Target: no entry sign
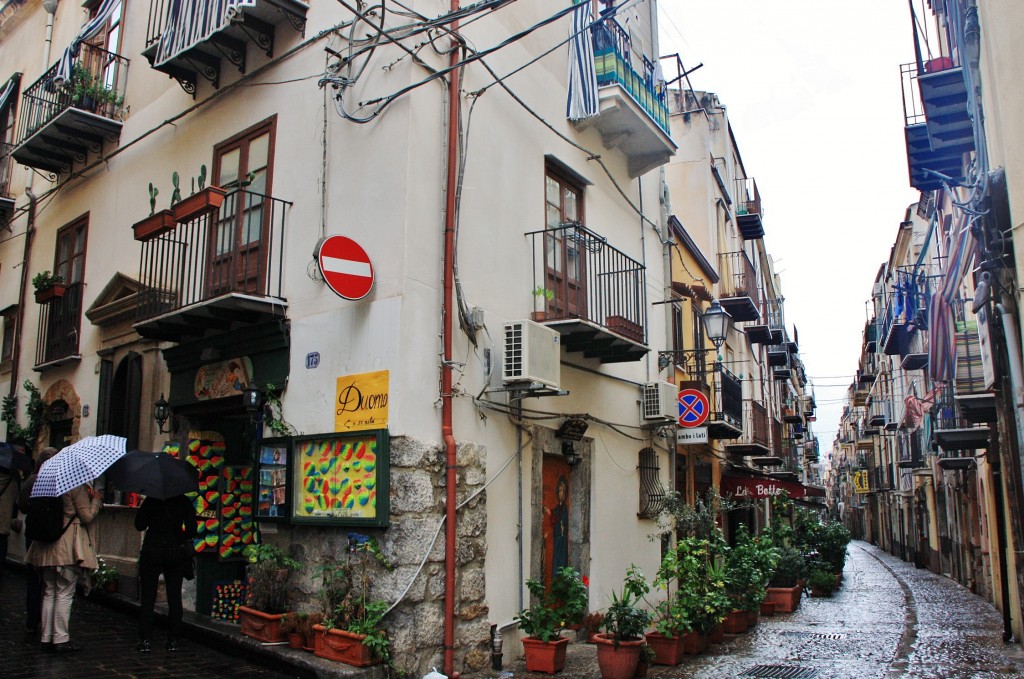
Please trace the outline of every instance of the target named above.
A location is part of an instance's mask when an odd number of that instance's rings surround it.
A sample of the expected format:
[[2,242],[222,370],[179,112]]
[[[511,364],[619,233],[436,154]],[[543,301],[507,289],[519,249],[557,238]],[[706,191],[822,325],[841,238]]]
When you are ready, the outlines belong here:
[[704,393],[695,389],[684,389],[679,392],[678,401],[678,425],[687,428],[699,427],[706,422],[710,409],[708,400]]
[[350,300],[357,300],[366,296],[372,287],[374,280],[374,274],[372,264],[364,249],[350,238],[336,235],[326,238],[320,246],[318,253],[318,265],[326,283],[340,297]]

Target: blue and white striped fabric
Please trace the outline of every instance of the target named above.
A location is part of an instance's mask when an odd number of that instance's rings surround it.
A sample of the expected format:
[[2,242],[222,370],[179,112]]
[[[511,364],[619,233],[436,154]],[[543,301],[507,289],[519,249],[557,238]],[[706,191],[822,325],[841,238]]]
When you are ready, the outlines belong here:
[[2,90],[0,90],[0,114],[12,103],[16,88],[15,80],[12,77],[4,86]]
[[599,114],[599,105],[593,46],[590,27],[593,20],[590,0],[580,0],[572,13],[571,36],[569,43],[569,77],[567,107],[567,119],[575,121],[585,119]]
[[122,0],[103,0],[95,16],[84,25],[75,39],[63,53],[58,63],[58,68],[53,80],[58,86],[70,80],[73,66],[83,43],[99,34],[120,4]]
[[929,315],[929,331],[930,335],[929,352],[929,377],[935,381],[950,382],[955,378],[956,350],[955,326],[953,316],[953,304],[956,299],[965,274],[968,270],[974,258],[977,243],[971,231],[973,220],[962,215],[957,226],[953,230],[949,239],[947,267],[942,283],[933,295]]
[[167,14],[154,62],[154,66],[160,65],[206,40],[229,25],[240,13],[240,7],[254,7],[257,0],[171,0],[168,6]]
[[101,435],[86,437],[64,448],[55,456],[43,464],[39,471],[31,492],[31,497],[57,497],[78,486],[95,480],[116,461],[126,454],[126,438],[112,435]]

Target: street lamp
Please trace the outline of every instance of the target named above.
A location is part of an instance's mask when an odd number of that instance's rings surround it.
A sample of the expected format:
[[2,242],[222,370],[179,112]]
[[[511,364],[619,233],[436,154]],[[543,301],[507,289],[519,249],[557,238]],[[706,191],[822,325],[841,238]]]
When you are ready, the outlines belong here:
[[252,423],[256,423],[258,420],[257,414],[262,404],[262,393],[260,389],[250,383],[242,392],[244,408],[249,415]]
[[707,337],[712,341],[716,349],[720,349],[726,338],[728,331],[730,322],[732,318],[728,312],[721,305],[717,299],[712,301],[711,305],[702,315],[702,319],[704,324]]
[[165,399],[162,392],[160,399],[155,402],[153,409],[153,416],[158,425],[158,432],[162,434],[170,433],[170,430],[164,431],[164,425],[169,418],[170,412],[169,404]]

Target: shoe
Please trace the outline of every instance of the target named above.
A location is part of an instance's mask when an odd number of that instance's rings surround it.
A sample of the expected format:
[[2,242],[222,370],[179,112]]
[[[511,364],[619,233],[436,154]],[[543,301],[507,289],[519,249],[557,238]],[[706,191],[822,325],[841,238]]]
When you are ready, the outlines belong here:
[[58,644],[53,644],[53,652],[59,654],[75,653],[80,652],[82,648],[73,644],[70,641]]
[[51,654],[55,652],[54,648],[54,644],[51,642],[40,642],[40,648],[41,652],[45,654]]
[[166,643],[166,652],[177,652],[178,648],[177,641],[173,640],[168,640]]
[[137,644],[136,649],[139,652],[143,653],[147,653],[151,652],[151,642],[148,640],[142,640]]

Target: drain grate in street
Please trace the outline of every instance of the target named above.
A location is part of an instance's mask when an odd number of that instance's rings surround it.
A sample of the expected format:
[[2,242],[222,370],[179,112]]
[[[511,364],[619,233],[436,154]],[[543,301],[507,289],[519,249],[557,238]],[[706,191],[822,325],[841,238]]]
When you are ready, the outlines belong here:
[[798,630],[787,630],[781,632],[781,635],[804,638],[810,638],[822,640],[841,640],[847,636],[842,633],[823,633]]
[[745,671],[741,676],[746,677],[755,677],[759,679],[812,679],[818,675],[819,669],[795,666],[773,665],[757,665]]

